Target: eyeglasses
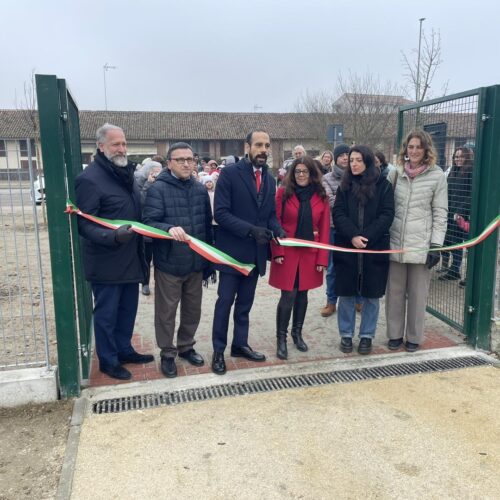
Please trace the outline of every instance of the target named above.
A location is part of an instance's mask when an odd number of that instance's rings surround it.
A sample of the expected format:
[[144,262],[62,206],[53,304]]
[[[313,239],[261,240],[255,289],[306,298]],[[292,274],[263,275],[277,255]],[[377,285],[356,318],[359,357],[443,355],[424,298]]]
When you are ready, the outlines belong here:
[[309,170],[305,169],[296,169],[294,172],[295,175],[298,176],[300,175],[309,176]]
[[195,159],[192,157],[185,158],[181,157],[177,158],[171,158],[171,161],[175,161],[178,164],[183,164],[187,162],[190,166],[191,165],[195,163]]

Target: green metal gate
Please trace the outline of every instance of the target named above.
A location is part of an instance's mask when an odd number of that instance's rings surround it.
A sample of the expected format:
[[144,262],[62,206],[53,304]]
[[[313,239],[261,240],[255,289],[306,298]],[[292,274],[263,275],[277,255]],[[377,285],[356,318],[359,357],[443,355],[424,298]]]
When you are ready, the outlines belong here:
[[[438,161],[448,178],[449,204],[450,211],[447,234],[445,243],[454,244],[476,236],[499,213],[500,201],[500,190],[498,186],[498,174],[500,166],[500,85],[473,90],[400,108],[398,123],[398,144],[399,148],[407,133],[416,128],[425,130],[432,136],[438,155]],[[433,271],[428,302],[428,311],[465,334],[470,344],[483,349],[490,349],[490,333],[495,285],[495,271],[497,264],[497,234],[465,252],[442,253],[441,262]],[[470,224],[469,228],[463,223],[460,218]]]
[[84,280],[83,265],[80,253],[76,218],[64,213],[67,199],[75,200],[74,179],[82,169],[79,118],[77,106],[68,89],[64,80],[51,75],[36,75],[36,82],[41,141],[44,170],[49,238],[51,260],[58,355],[58,366],[61,397],[79,396],[82,379],[87,379],[89,374],[92,332],[92,298],[89,284]]

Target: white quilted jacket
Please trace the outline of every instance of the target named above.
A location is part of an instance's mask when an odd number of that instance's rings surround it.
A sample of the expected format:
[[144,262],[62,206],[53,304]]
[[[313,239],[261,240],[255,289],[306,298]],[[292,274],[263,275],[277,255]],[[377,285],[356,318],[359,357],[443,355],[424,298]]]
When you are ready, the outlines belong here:
[[[391,249],[407,248],[428,249],[431,244],[442,245],[444,240],[447,227],[448,200],[447,191],[447,181],[441,168],[437,166],[432,166],[425,172],[417,176],[411,182],[403,167],[399,166],[389,172],[388,179],[393,185],[396,179],[395,198],[395,217],[390,230]],[[394,254],[390,256],[391,260],[402,263],[421,264],[426,262],[427,252],[412,252],[400,254]]]

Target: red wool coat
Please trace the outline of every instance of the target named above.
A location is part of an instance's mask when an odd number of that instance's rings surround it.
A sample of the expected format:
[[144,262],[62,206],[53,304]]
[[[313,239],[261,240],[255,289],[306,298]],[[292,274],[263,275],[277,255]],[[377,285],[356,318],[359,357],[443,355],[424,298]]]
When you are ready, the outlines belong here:
[[[328,267],[328,251],[308,248],[286,247],[271,243],[273,260],[271,264],[269,281],[270,285],[281,290],[292,291],[298,268],[299,274],[299,291],[321,287],[323,283],[323,273],[316,270],[317,265]],[[315,241],[328,244],[330,227],[330,209],[328,199],[323,200],[315,193],[311,199],[313,226]],[[276,211],[278,219],[289,237],[294,237],[296,229],[300,202],[298,198],[294,195],[286,201],[284,211],[282,215],[284,188],[279,188],[276,194]],[[277,264],[273,258],[283,256],[284,260],[282,264]]]

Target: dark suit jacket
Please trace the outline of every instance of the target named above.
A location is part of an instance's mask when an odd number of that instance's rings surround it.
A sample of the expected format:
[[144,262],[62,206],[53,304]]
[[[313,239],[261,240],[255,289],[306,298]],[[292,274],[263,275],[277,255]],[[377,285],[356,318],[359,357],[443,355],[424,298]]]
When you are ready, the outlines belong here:
[[[260,193],[257,197],[255,178],[252,165],[246,158],[235,164],[224,168],[218,179],[215,192],[214,207],[215,220],[219,226],[216,241],[216,247],[243,263],[254,263],[261,276],[265,274],[268,251],[268,244],[259,246],[249,233],[253,226],[261,226],[276,232],[281,229],[276,216],[275,203],[276,184],[274,179],[268,171],[267,165],[262,168],[262,181]],[[232,273],[239,273],[228,266],[218,266],[219,270]]]

